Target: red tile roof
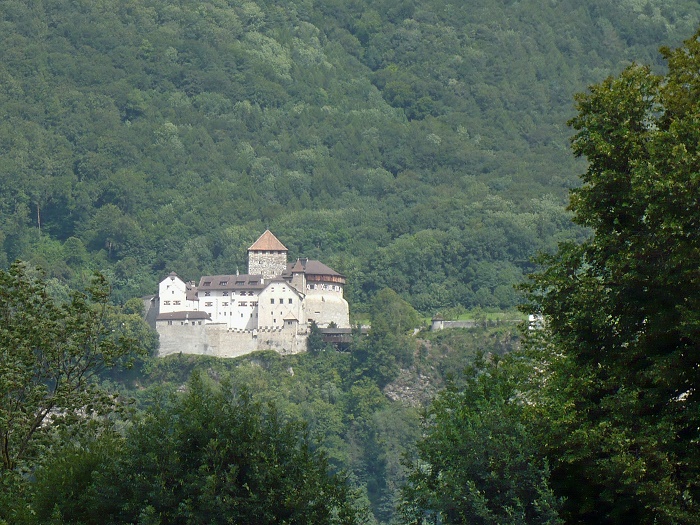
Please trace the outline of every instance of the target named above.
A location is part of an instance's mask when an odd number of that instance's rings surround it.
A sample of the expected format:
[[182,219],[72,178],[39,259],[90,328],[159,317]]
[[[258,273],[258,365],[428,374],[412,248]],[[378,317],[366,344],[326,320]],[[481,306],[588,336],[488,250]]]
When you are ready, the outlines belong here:
[[269,230],[266,230],[258,239],[255,243],[248,248],[248,251],[289,251]]

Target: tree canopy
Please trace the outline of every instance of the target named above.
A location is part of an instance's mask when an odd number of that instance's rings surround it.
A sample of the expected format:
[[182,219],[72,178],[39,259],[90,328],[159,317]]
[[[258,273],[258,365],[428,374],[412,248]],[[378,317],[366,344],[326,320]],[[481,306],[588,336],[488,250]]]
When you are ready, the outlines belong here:
[[688,0],[515,2],[387,1],[256,2],[135,0],[94,2],[1,0],[0,127],[0,267],[20,257],[79,287],[91,270],[102,270],[114,285],[114,299],[120,302],[155,291],[159,279],[173,270],[187,280],[245,268],[245,250],[267,226],[290,248],[290,255],[319,258],[348,277],[347,295],[355,310],[368,311],[375,293],[389,286],[424,314],[456,306],[507,308],[519,301],[511,286],[531,269],[530,257],[539,250],[553,251],[560,240],[582,238],[582,230],[572,225],[562,205],[582,166],[566,150],[569,131],[561,124],[572,116],[571,95],[636,59],[660,66],[655,51],[660,44],[676,45],[700,22],[700,5]]
[[[187,393],[161,397],[149,411],[133,422],[124,439],[118,439],[108,453],[98,454],[99,446],[71,452],[68,456],[75,467],[66,469],[66,458],[58,457],[43,471],[39,472],[39,520],[59,518],[66,523],[164,523],[355,524],[364,521],[364,514],[344,476],[339,473],[332,473],[324,454],[315,447],[302,422],[288,420],[273,407],[254,401],[246,391],[231,391],[231,384],[216,385],[195,373],[187,384]],[[60,477],[63,482],[59,492],[49,482]],[[81,466],[88,464],[92,474],[85,476]]]
[[668,62],[667,74],[655,74],[650,67],[633,64],[617,76],[607,78],[576,97],[577,116],[571,119],[573,152],[589,160],[582,186],[571,191],[573,220],[593,232],[583,243],[561,243],[557,253],[540,257],[540,268],[523,288],[527,294],[526,311],[543,315],[543,321],[525,328],[525,346],[502,359],[489,356],[471,371],[463,385],[455,385],[438,395],[423,419],[425,430],[404,491],[403,514],[412,523],[513,523],[698,524],[700,488],[697,384],[700,379],[700,319],[697,314],[700,297],[698,179],[698,116],[700,112],[700,31],[676,49],[661,49]]
[[553,415],[548,454],[557,459],[552,472],[554,486],[564,498],[567,519],[611,523],[696,523],[700,485],[697,448],[699,440],[697,387],[700,368],[700,275],[697,263],[700,258],[698,195],[700,166],[698,162],[698,115],[700,111],[700,34],[696,34],[676,50],[662,49],[669,66],[667,75],[655,75],[648,67],[633,65],[577,97],[578,115],[572,119],[574,152],[587,158],[589,164],[582,187],[573,191],[571,203],[575,221],[592,229],[594,234],[581,245],[563,245],[555,256],[542,259],[546,269],[534,275],[529,290],[533,308],[544,315],[549,350],[555,354],[549,391],[561,406]]
[[[35,469],[40,459],[50,449],[51,439],[57,430],[91,425],[95,418],[119,410],[119,400],[101,388],[97,380],[100,373],[116,365],[127,365],[138,353],[145,353],[148,339],[138,340],[127,328],[127,323],[134,322],[136,326],[145,324],[139,315],[132,319],[127,313],[116,319],[108,304],[109,288],[103,276],[97,275],[85,292],[75,292],[63,303],[48,292],[46,283],[37,271],[18,261],[8,271],[0,270],[0,470],[3,496],[13,497],[13,485],[19,475]],[[4,508],[0,513],[0,519],[4,518]]]
[[401,513],[406,523],[417,524],[514,525],[518,524],[559,525],[564,523],[559,514],[562,503],[550,486],[548,461],[542,453],[533,429],[535,412],[527,409],[530,398],[522,387],[533,370],[519,362],[520,356],[512,355],[502,359],[492,355],[490,363],[482,358],[470,366],[465,383],[459,387],[452,383],[436,397],[423,419],[423,436],[417,445],[417,457],[413,460],[412,470],[403,489]]

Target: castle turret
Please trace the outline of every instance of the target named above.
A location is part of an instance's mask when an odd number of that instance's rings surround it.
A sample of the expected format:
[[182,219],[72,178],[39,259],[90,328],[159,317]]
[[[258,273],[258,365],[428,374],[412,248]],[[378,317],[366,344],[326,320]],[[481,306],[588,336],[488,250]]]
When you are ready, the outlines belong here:
[[287,269],[287,257],[288,249],[267,229],[248,250],[248,273],[252,275],[262,275],[266,280],[282,274]]

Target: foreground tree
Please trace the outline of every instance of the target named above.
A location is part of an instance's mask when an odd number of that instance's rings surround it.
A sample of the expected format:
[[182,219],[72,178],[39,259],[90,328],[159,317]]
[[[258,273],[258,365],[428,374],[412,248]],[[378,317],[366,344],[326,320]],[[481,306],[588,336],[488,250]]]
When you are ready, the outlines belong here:
[[[360,523],[363,515],[355,506],[355,498],[343,475],[331,474],[325,458],[314,446],[302,424],[284,420],[273,407],[255,403],[247,392],[236,392],[229,386],[216,385],[199,375],[194,375],[188,384],[187,393],[161,397],[147,414],[136,420],[118,447],[109,436],[90,450],[73,451],[71,466],[61,457],[38,475],[37,510],[41,521],[56,516],[67,523],[160,523],[223,524],[227,523],[348,524]],[[62,479],[64,488],[59,493],[50,481]]]
[[97,276],[86,293],[74,293],[67,304],[59,304],[47,293],[46,286],[36,270],[31,270],[21,263],[14,263],[8,272],[0,271],[0,445],[1,467],[7,471],[31,462],[36,452],[35,444],[42,433],[50,430],[51,422],[79,415],[89,417],[92,412],[111,411],[114,407],[114,400],[101,391],[94,380],[99,373],[131,357],[139,347],[138,342],[109,327],[108,286],[103,276]]
[[[39,453],[45,453],[49,438],[56,434],[56,429],[90,424],[96,415],[113,412],[117,405],[115,398],[102,391],[95,381],[96,375],[109,367],[125,362],[140,349],[139,341],[122,334],[120,328],[109,326],[108,285],[103,277],[97,275],[86,293],[74,292],[68,302],[60,303],[50,295],[38,271],[18,262],[7,271],[0,271],[0,473],[5,496],[10,497],[19,486],[17,482],[21,473],[35,467]],[[9,500],[7,505],[0,505],[0,520],[10,507]]]
[[424,418],[424,437],[418,444],[418,456],[403,492],[402,514],[407,522],[415,525],[441,523],[495,525],[558,525],[563,523],[558,514],[561,503],[549,486],[549,469],[533,430],[533,410],[528,410],[527,382],[524,375],[533,370],[517,356],[511,355],[502,360],[495,358],[490,362],[479,360],[468,372],[464,388],[449,387],[437,396]]
[[546,442],[553,466],[552,481],[559,495],[566,498],[565,515],[570,522],[623,523],[698,523],[700,512],[700,401],[697,390],[700,374],[700,211],[697,201],[700,188],[700,32],[676,50],[661,50],[670,65],[666,76],[653,75],[648,68],[635,65],[577,97],[578,115],[570,123],[577,132],[573,140],[574,152],[590,161],[582,187],[573,191],[571,202],[575,222],[593,229],[593,235],[582,245],[563,245],[555,256],[543,259],[545,269],[534,277],[529,288],[531,307],[545,315],[548,341],[559,357],[551,361],[553,374],[546,388],[563,409],[553,419]]

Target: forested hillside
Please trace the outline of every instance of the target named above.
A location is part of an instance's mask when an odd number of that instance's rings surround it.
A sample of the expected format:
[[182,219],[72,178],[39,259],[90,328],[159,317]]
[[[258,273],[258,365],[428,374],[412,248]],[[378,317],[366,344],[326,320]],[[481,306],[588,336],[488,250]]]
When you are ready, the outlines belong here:
[[424,313],[457,305],[510,307],[517,301],[511,285],[530,269],[528,260],[537,250],[552,250],[558,240],[583,237],[585,231],[571,225],[564,207],[566,194],[586,167],[569,153],[566,120],[573,115],[572,94],[636,61],[659,64],[658,46],[677,45],[699,25],[700,5],[692,0],[542,1],[353,0],[228,1],[0,0],[0,266],[20,257],[46,268],[48,275],[79,286],[93,268],[108,272],[118,301],[155,291],[157,280],[172,269],[187,278],[245,268],[244,251],[267,226],[297,255],[321,258],[349,278],[348,297],[356,311],[364,309],[376,291],[390,286]]

